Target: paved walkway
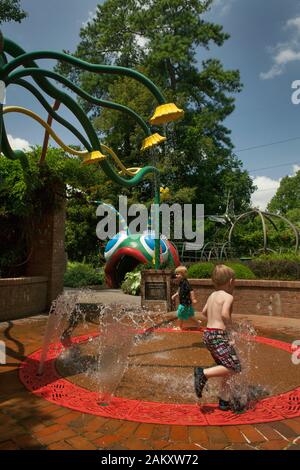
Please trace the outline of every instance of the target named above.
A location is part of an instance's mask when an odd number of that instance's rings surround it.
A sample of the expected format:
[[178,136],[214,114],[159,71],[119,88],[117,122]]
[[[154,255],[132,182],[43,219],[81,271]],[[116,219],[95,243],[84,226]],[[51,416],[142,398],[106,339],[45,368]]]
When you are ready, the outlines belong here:
[[[187,426],[144,424],[92,416],[73,411],[50,403],[29,393],[20,382],[18,376],[18,365],[26,355],[40,348],[46,324],[47,316],[40,315],[29,319],[0,323],[0,339],[5,341],[7,348],[7,364],[0,367],[0,450],[9,449],[58,449],[65,450],[84,449],[139,450],[162,449],[166,451],[181,450],[197,451],[207,449],[249,450],[254,449],[276,449],[300,450],[300,418],[290,419],[265,424],[230,426]],[[286,341],[300,338],[300,320],[253,316],[248,316],[253,325],[265,329],[266,336],[271,335],[271,328],[286,338]],[[113,301],[121,292],[114,292]]]
[[94,303],[102,303],[106,304],[115,303],[127,305],[141,306],[141,297],[124,294],[121,289],[111,289],[105,288],[99,287],[101,288],[81,289],[64,288],[64,292],[79,292],[79,301]]

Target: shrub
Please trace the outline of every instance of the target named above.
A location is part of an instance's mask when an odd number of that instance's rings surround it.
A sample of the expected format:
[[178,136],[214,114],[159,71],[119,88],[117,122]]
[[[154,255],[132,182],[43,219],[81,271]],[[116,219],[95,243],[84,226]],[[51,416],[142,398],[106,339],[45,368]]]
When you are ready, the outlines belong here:
[[287,252],[283,253],[271,253],[263,254],[258,257],[255,258],[254,261],[262,261],[260,260],[267,261],[292,261],[300,263],[300,256],[298,253],[292,252]]
[[300,279],[300,258],[299,254],[289,251],[291,252],[279,253],[271,253],[263,254],[249,262],[248,265],[256,275],[259,278],[263,279],[286,280],[296,280]]
[[251,269],[249,266],[240,263],[232,262],[225,262],[224,264],[232,269],[235,273],[236,278],[239,279],[254,279],[256,278],[255,274]]
[[125,275],[125,278],[121,286],[122,289],[125,294],[134,295],[138,295],[140,294],[141,282],[141,274],[140,270],[136,270],[129,272]]
[[286,280],[296,280],[300,279],[300,261],[292,261],[281,259],[263,259],[259,258],[253,260],[248,263],[248,265],[255,274],[257,278],[263,279]]
[[188,278],[195,278],[202,279],[211,278],[212,273],[215,265],[213,263],[209,262],[205,262],[201,263],[196,263],[191,265],[188,269]]
[[[213,270],[216,264],[220,264],[221,263],[204,262],[202,263],[196,263],[192,265],[188,268],[188,278],[198,278],[200,279],[211,278]],[[222,263],[234,270],[237,279],[255,279],[255,275],[248,266],[240,263],[230,262]]]
[[94,285],[98,284],[99,285],[103,284],[104,275],[102,268],[98,273],[91,265],[83,263],[75,262],[68,262],[67,270],[64,276],[64,285],[67,287],[82,287],[90,285]]

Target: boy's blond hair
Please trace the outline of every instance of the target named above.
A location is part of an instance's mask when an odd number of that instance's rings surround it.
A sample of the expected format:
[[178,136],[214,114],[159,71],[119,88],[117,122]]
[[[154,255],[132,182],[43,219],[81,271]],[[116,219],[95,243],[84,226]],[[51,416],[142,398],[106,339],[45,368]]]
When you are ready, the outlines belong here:
[[187,278],[187,268],[184,266],[179,266],[175,269],[175,273],[177,274],[181,274],[183,277]]
[[228,283],[231,279],[235,279],[235,272],[229,267],[225,265],[219,264],[221,265],[216,265],[213,271],[212,276],[212,280],[215,287],[219,287],[224,285]]

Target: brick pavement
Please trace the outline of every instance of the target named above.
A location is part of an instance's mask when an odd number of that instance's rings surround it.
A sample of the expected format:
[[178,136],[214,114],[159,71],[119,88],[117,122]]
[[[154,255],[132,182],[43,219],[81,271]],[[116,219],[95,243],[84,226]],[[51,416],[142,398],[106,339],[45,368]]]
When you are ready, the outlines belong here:
[[[102,418],[63,408],[32,395],[23,387],[18,378],[18,365],[22,357],[41,347],[41,343],[46,323],[46,317],[39,316],[25,320],[17,320],[10,324],[4,323],[0,324],[0,340],[6,341],[7,351],[7,364],[0,366],[0,450],[34,449],[65,450],[88,450],[99,449],[122,450],[130,449],[139,450],[189,450],[193,451],[214,449],[241,450],[261,449],[276,450],[300,450],[300,418],[288,419],[264,424],[227,426],[209,426],[205,427],[149,424]],[[293,329],[295,339],[299,337],[300,323],[298,327]],[[285,319],[287,332],[291,335],[287,319]],[[280,333],[285,333],[280,318]],[[255,316],[250,317],[255,326]],[[276,317],[272,326],[276,328]],[[261,316],[257,321],[262,322]]]

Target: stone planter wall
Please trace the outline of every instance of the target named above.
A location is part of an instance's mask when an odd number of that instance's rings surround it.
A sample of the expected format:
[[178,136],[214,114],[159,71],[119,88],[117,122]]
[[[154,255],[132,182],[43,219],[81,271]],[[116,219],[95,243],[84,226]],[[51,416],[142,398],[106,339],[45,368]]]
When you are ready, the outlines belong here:
[[24,317],[40,313],[45,311],[47,307],[48,278],[40,276],[38,277],[10,278],[0,279],[0,321],[5,321]]

